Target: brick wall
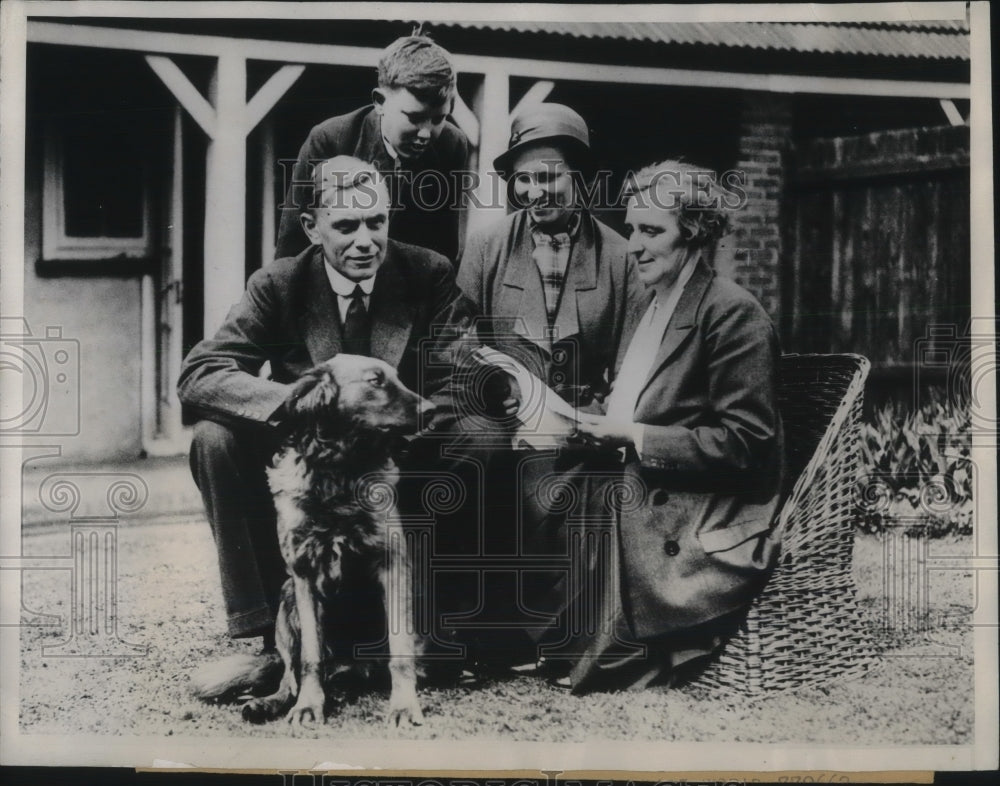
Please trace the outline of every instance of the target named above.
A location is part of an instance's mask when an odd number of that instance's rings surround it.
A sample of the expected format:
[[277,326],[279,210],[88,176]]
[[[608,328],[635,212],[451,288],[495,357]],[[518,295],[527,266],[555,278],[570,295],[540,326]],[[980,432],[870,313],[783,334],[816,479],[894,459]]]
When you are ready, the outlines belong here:
[[739,150],[736,169],[745,173],[746,205],[733,216],[733,231],[717,267],[755,295],[778,324],[780,316],[780,264],[782,249],[782,203],[791,127],[791,98],[787,96],[764,93],[748,92],[742,95]]

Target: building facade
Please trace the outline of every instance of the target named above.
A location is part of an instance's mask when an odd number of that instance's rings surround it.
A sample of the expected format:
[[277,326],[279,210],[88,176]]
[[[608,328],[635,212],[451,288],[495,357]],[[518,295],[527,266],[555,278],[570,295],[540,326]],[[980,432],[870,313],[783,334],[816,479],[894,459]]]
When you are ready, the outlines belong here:
[[[929,23],[834,25],[775,23],[705,24],[435,23],[424,28],[455,55],[460,96],[452,116],[474,144],[469,168],[483,177],[465,223],[470,231],[503,214],[505,194],[493,188],[488,165],[507,145],[510,115],[524,102],[550,100],[570,104],[588,120],[609,193],[617,193],[630,170],[678,155],[719,171],[740,172],[747,204],[734,215],[734,232],[716,252],[715,266],[755,293],[780,326],[787,351],[858,351],[889,371],[911,368],[913,343],[931,323],[958,323],[968,315],[968,193],[969,31],[963,22]],[[26,71],[24,323],[33,335],[78,343],[79,429],[64,440],[63,457],[72,461],[120,460],[183,452],[188,444],[173,386],[185,351],[220,323],[254,269],[270,261],[285,178],[309,127],[368,102],[380,49],[414,25],[408,21],[29,19]],[[610,206],[597,212],[612,226],[621,227],[622,212]]]

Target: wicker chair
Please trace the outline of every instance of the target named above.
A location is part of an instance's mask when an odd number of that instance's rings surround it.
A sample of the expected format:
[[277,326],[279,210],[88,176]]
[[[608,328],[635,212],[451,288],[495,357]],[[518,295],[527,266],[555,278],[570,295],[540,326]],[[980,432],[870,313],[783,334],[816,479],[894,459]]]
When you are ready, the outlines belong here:
[[749,695],[821,683],[862,674],[875,662],[875,651],[861,621],[855,600],[855,586],[852,578],[854,489],[859,473],[859,425],[863,401],[863,388],[871,364],[862,356],[843,354],[835,355],[783,355],[779,372],[778,398],[784,426],[789,483],[794,483],[778,515],[777,526],[782,542],[782,554],[768,585],[754,602],[740,630],[694,684],[704,687]]

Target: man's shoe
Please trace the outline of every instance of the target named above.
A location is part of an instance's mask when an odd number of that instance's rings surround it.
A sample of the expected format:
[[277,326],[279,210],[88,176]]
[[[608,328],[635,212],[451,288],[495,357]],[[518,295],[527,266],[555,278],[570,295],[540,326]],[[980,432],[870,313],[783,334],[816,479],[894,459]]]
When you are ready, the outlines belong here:
[[551,680],[560,679],[566,676],[572,668],[569,660],[561,659],[550,659],[543,656],[534,661],[509,667],[511,671],[523,676],[537,676],[547,678]]

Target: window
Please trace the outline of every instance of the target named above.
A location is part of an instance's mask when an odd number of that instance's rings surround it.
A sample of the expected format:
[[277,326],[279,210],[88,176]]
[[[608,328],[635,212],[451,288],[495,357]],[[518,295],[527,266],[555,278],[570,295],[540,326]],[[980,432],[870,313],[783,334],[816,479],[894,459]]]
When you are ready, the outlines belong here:
[[104,115],[99,119],[81,118],[77,115],[58,119],[52,118],[45,128],[45,149],[43,199],[43,254],[46,259],[98,259],[122,256],[140,258],[147,256],[151,248],[150,151],[143,151],[136,140],[142,134],[128,125],[128,117]]

